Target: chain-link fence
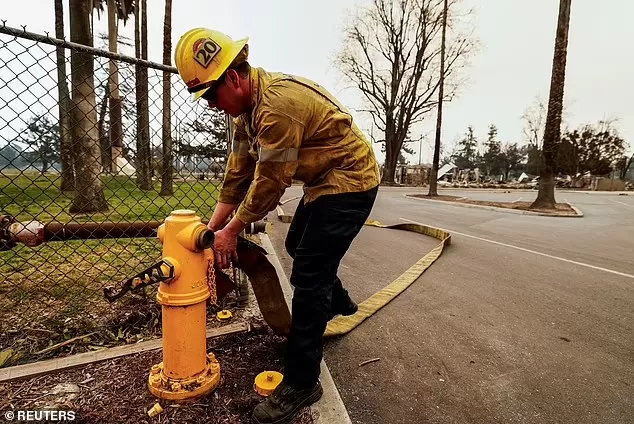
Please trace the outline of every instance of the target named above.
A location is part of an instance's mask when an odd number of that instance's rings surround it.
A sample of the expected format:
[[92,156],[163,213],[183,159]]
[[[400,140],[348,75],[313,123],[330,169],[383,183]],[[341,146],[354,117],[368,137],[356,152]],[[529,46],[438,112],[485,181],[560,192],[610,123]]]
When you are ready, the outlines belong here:
[[[13,363],[39,359],[54,354],[134,341],[160,330],[160,309],[151,290],[124,297],[111,304],[104,299],[104,287],[127,279],[160,260],[162,247],[152,231],[175,209],[193,209],[203,220],[210,217],[216,201],[227,155],[226,118],[200,103],[192,103],[185,87],[174,68],[94,49],[12,28],[2,24],[0,28],[0,216],[4,216],[4,228],[11,221],[25,223],[36,220],[50,230],[49,240],[36,246],[3,244],[0,254],[0,352],[12,351]],[[130,223],[148,238],[119,237],[109,231]],[[87,334],[80,345],[72,344],[43,355],[36,355],[49,347]],[[84,229],[70,238],[51,223],[72,224]],[[169,79],[167,94],[163,82],[166,75]]]

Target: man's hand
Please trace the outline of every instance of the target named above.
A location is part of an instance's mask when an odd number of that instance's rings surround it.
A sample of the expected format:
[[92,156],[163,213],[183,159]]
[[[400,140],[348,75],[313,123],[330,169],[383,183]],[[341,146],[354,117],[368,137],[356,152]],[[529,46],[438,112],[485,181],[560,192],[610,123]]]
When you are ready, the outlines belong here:
[[226,227],[214,233],[214,250],[216,263],[219,269],[225,269],[229,267],[230,261],[236,261],[238,260],[236,248],[237,248],[237,233],[233,231],[230,227]]

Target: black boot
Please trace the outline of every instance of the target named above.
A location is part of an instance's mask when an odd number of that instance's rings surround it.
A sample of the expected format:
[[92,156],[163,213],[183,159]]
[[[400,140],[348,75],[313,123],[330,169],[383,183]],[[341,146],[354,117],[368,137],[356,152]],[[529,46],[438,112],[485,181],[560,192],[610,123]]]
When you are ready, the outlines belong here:
[[337,315],[341,315],[348,316],[352,315],[358,311],[358,306],[346,293],[345,299],[341,300],[337,303],[333,302],[329,318],[330,319],[334,318]]
[[285,424],[291,422],[293,418],[297,415],[301,408],[311,405],[320,399],[323,393],[322,387],[319,381],[312,388],[304,389],[295,389],[282,381],[272,394],[254,408],[253,415],[254,421],[259,424]]

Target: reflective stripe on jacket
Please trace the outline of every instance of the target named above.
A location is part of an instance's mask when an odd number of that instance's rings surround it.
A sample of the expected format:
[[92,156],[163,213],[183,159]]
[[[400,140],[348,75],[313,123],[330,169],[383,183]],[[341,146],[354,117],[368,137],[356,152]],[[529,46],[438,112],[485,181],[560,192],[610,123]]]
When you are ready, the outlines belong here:
[[307,204],[323,195],[370,190],[380,183],[379,167],[370,143],[354,122],[349,112],[329,93],[321,86],[307,79],[280,73],[269,73],[260,68],[251,68],[251,89],[254,107],[250,114],[244,114],[235,119],[235,131],[219,201],[232,204],[241,203],[237,211],[237,218],[246,224],[261,219],[276,207],[286,188],[296,179],[304,183],[304,199]]

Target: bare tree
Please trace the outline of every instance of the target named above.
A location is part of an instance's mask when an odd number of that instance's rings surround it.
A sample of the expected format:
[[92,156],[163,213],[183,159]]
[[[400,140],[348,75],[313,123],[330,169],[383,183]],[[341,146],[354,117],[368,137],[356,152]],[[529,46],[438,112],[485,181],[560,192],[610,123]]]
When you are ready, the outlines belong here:
[[[171,131],[171,77],[171,73],[163,71],[163,103],[162,126],[163,154],[162,176],[160,196],[169,196],[173,194],[173,161]],[[165,5],[163,48],[163,63],[168,66],[171,65],[171,16],[172,0],[166,0]]]
[[[143,190],[150,190],[152,186],[151,163],[151,155],[149,129],[148,71],[145,66],[136,65],[136,96],[137,118],[137,159],[136,163],[137,185]],[[147,60],[147,0],[135,1],[135,51],[136,57]]]
[[619,178],[623,180],[626,180],[628,176],[629,169],[631,168],[634,163],[634,154],[632,154],[632,156],[628,158],[627,156],[623,156],[617,163],[617,169],[619,172]]
[[[394,173],[400,152],[412,126],[421,121],[437,104],[433,97],[440,84],[439,57],[441,50],[441,35],[443,12],[443,0],[373,0],[369,8],[361,9],[352,24],[346,29],[344,46],[338,57],[339,68],[362,92],[369,108],[363,111],[370,113],[376,126],[385,134],[382,141],[385,145],[386,159],[382,183],[393,183]],[[446,66],[443,74],[446,79],[461,66],[474,46],[472,38],[457,31],[447,45]],[[457,86],[457,80],[448,91],[449,95],[445,100],[450,100]],[[448,15],[448,26],[458,26],[457,16],[455,21]]]
[[558,147],[560,143],[561,125],[563,105],[569,24],[570,16],[571,0],[560,0],[558,21],[553,60],[549,100],[543,142],[543,161],[541,165],[538,195],[530,208],[555,209],[555,197],[554,193],[555,185],[554,180]]
[[[70,136],[70,116],[69,109],[70,97],[67,82],[66,64],[65,49],[61,47],[56,47],[57,63],[57,83],[59,103],[59,130],[60,148],[61,172],[61,181],[60,190],[64,192],[75,190],[75,175],[73,167],[72,140]],[[55,26],[56,38],[61,39],[65,39],[64,30],[64,21],[63,4],[62,0],[55,0]]]
[[446,46],[446,32],[448,8],[448,0],[444,0],[442,30],[441,53],[440,75],[438,103],[437,110],[437,117],[434,152],[432,168],[429,179],[429,189],[428,196],[438,196],[437,189],[437,184],[439,164],[440,159],[441,139],[442,111],[444,92],[444,77]]
[[[72,91],[71,114],[71,129],[75,147],[76,194],[70,209],[70,213],[83,213],[104,211],[108,209],[100,176],[100,151],[97,130],[97,122],[94,83],[94,60],[93,55],[73,50],[71,54],[71,79]],[[82,0],[70,0],[69,4],[71,32],[71,41],[93,47],[90,22],[91,11],[88,3]]]
[[524,126],[523,131],[526,141],[541,150],[542,145],[547,108],[543,101],[538,98],[536,98],[533,104],[527,108],[521,118],[524,122]]

